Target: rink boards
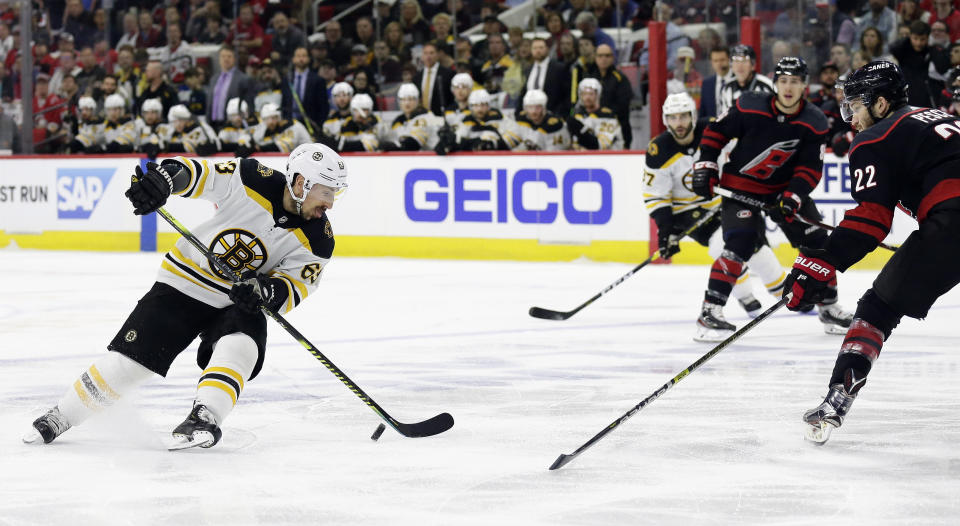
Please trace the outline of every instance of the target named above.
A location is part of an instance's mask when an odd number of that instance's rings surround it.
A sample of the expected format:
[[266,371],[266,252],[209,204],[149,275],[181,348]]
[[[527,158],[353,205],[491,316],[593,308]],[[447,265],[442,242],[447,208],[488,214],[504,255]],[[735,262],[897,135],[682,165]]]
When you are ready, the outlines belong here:
[[[610,152],[583,154],[517,154],[506,152],[442,157],[430,154],[363,154],[347,156],[350,189],[329,214],[337,239],[336,255],[551,261],[573,260],[582,257],[598,261],[639,262],[649,256],[649,220],[643,201],[643,153]],[[128,156],[39,156],[0,160],[0,248],[10,246],[64,250],[148,251],[168,249],[178,236],[154,216],[135,217],[124,194],[135,165],[143,160]],[[852,205],[847,159],[826,154],[823,180],[814,194],[828,224],[837,224]],[[165,208],[189,226],[212,216],[214,207],[206,201],[172,198]],[[688,241],[673,262],[699,264],[710,262],[706,250]],[[917,225],[908,215],[897,213],[888,243],[900,243]],[[796,254],[771,222],[769,239],[785,264]],[[285,168],[286,155],[257,156],[261,162],[279,171]],[[890,254],[877,250],[862,263],[860,268],[877,268]]]

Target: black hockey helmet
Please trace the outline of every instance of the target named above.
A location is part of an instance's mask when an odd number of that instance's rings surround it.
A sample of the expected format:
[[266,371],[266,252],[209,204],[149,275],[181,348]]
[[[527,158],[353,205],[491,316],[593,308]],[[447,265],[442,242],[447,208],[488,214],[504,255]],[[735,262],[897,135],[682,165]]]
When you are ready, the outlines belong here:
[[754,50],[751,46],[744,44],[737,44],[730,49],[730,55],[731,59],[738,57],[748,57],[752,62],[756,63],[756,54]]
[[880,95],[891,103],[891,112],[907,104],[908,85],[900,67],[892,62],[884,61],[876,61],[863,66],[850,74],[842,86],[844,98],[841,108],[841,113],[844,121],[850,122],[853,113],[850,107],[851,102],[858,100],[869,109]]
[[776,65],[773,80],[775,83],[780,76],[797,76],[801,78],[802,82],[806,83],[808,79],[808,67],[806,63],[802,58],[789,56],[780,58]]
[[952,91],[954,82],[960,77],[960,66],[955,66],[947,71],[945,78],[945,87],[948,91]]

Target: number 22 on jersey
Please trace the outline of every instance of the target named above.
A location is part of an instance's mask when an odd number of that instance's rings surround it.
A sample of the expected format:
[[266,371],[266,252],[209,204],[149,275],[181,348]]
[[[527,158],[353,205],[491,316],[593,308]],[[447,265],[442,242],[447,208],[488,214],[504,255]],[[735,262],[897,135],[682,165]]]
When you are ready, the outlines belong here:
[[[854,190],[858,192],[870,188],[877,186],[875,179],[875,169],[874,165],[869,165],[864,169],[856,169],[853,174],[856,179]],[[864,183],[864,176],[866,176],[866,180]]]

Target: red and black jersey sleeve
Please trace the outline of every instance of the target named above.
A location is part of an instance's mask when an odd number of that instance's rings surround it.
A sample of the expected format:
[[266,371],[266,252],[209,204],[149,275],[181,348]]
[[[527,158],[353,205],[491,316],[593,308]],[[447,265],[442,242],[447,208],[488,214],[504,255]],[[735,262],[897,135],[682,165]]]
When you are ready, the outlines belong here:
[[826,127],[821,132],[806,131],[807,137],[803,142],[797,154],[797,161],[793,170],[793,174],[788,186],[788,190],[800,196],[808,196],[819,183],[822,176],[823,162],[826,140]]
[[889,233],[891,226],[899,192],[896,177],[895,163],[881,155],[879,148],[858,148],[851,154],[850,165],[852,190],[851,194],[859,206],[845,212],[844,218],[831,235],[825,247],[829,255],[829,262],[835,265],[837,270],[844,271],[877,247]]
[[704,130],[700,142],[700,151],[699,160],[716,162],[724,146],[731,140],[740,136],[740,132],[743,116],[735,105],[721,118],[708,124]]

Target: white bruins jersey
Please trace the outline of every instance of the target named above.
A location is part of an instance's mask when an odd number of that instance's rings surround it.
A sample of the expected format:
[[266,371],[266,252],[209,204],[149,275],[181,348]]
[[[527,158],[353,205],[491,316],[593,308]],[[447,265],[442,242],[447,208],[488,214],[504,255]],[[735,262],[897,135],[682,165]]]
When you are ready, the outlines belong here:
[[438,141],[437,131],[444,125],[444,119],[423,108],[419,108],[409,117],[402,113],[395,118],[392,124],[390,140],[399,143],[402,137],[411,137],[420,145],[420,149],[433,149]]
[[177,132],[173,125],[169,124],[164,128],[165,132],[164,140],[168,146],[175,144],[182,144],[184,151],[190,153],[197,153],[199,147],[209,144],[213,145],[215,149],[212,151],[220,151],[220,145],[215,132],[209,125],[202,121],[194,121],[186,126],[183,132]]
[[699,207],[711,209],[721,204],[719,196],[711,200],[698,195],[692,191],[692,167],[697,158],[698,147],[703,132],[712,119],[703,117],[696,122],[693,141],[687,145],[679,145],[669,131],[661,133],[649,143],[645,157],[644,186],[644,199],[648,213],[670,206],[674,215]]
[[221,151],[234,151],[237,146],[252,146],[252,137],[251,130],[245,127],[239,128],[228,123],[220,129],[217,135],[221,145]]
[[472,112],[465,112],[461,125],[457,131],[458,142],[464,139],[479,139],[483,141],[495,141],[500,138],[505,142],[508,148],[513,149],[520,143],[520,137],[516,132],[512,122],[503,118],[502,113],[496,109],[490,109],[482,120]]
[[387,125],[376,115],[372,115],[365,123],[361,123],[352,117],[348,117],[343,123],[340,130],[340,136],[343,142],[347,142],[358,143],[355,145],[344,145],[342,151],[361,151],[372,152],[379,151],[380,143],[389,141],[391,137],[391,131]]
[[[251,159],[237,159],[216,163],[211,160],[176,157],[176,161],[187,167],[191,178],[187,188],[173,195],[193,199],[200,198],[216,204],[215,216],[191,230],[195,236],[235,272],[253,271],[264,276],[280,278],[287,287],[288,297],[280,312],[288,312],[314,291],[334,249],[334,239],[330,223],[326,215],[318,219],[307,220],[283,210],[282,203],[286,182],[285,176]],[[205,257],[182,236],[164,258],[156,281],[168,284],[185,294],[218,309],[234,304],[228,297],[232,282],[212,267]]]
[[446,123],[452,128],[455,133],[458,132],[459,128],[463,121],[465,116],[469,114],[469,110],[467,106],[461,110],[455,102],[453,105],[448,106],[445,109],[443,117]]
[[759,74],[754,74],[753,78],[745,87],[741,87],[735,78],[724,84],[720,91],[720,97],[717,101],[717,115],[719,119],[730,109],[743,92],[750,91],[755,91],[763,93],[776,93],[773,82],[766,76]]
[[80,120],[78,125],[76,134],[74,138],[78,141],[85,147],[89,147],[97,143],[97,136],[101,133],[99,129],[103,126],[104,121],[99,119],[91,119],[89,120]]
[[273,88],[267,89],[258,92],[254,99],[254,107],[256,114],[259,114],[264,105],[270,103],[274,104],[279,107],[283,107],[282,93],[280,88]]
[[142,117],[138,117],[134,122],[134,127],[136,142],[135,142],[137,151],[142,151],[143,146],[149,144],[156,144],[160,150],[164,149],[163,135],[168,132],[165,126],[159,122],[152,126],[147,124]]
[[342,126],[347,119],[351,117],[351,115],[348,109],[336,113],[332,113],[323,123],[322,128],[324,134],[332,138],[339,138],[341,133]]
[[620,124],[616,114],[608,108],[602,107],[592,112],[586,110],[583,106],[578,104],[573,111],[574,117],[583,123],[584,128],[590,130],[596,137],[599,143],[599,149],[604,150],[620,150],[624,148],[624,141]]
[[552,113],[547,112],[540,124],[536,124],[529,118],[525,112],[521,112],[516,115],[516,131],[520,138],[520,143],[513,149],[523,151],[555,151],[570,150],[572,146],[571,136],[566,128],[563,120]]
[[114,122],[107,120],[102,121],[96,124],[91,124],[85,123],[81,126],[76,139],[86,147],[99,145],[104,147],[114,142],[123,145],[130,145],[132,146],[136,144],[136,134],[134,122],[130,116],[123,116],[118,121]]
[[282,119],[278,124],[276,128],[272,131],[268,130],[266,125],[263,121],[255,127],[252,134],[253,143],[260,147],[269,144],[275,144],[279,152],[290,153],[301,144],[312,142],[312,138],[303,124],[296,120],[290,120]]

